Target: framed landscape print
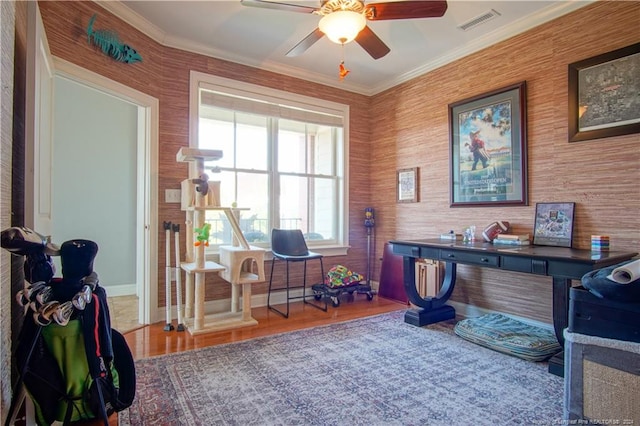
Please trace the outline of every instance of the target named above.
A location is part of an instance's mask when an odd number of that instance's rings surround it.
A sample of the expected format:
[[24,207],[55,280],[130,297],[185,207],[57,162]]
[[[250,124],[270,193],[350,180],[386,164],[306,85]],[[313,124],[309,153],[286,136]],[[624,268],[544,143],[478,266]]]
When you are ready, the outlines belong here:
[[568,134],[569,142],[573,142],[636,133],[640,133],[640,42],[632,45],[570,64],[568,68],[569,100]]
[[574,217],[575,203],[536,203],[533,244],[538,245],[568,247],[572,247],[572,239],[574,224]]
[[527,190],[526,89],[526,82],[520,82],[511,86],[454,103],[449,105],[450,139],[450,207],[474,206],[528,205]]

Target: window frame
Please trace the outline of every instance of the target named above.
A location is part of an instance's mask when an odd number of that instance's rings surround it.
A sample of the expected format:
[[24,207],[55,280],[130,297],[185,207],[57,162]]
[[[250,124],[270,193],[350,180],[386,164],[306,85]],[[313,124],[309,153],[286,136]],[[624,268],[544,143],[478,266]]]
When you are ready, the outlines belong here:
[[[190,74],[189,125],[189,147],[198,147],[199,115],[200,100],[199,93],[200,88],[217,91],[226,94],[240,96],[255,100],[274,103],[290,107],[330,114],[342,117],[343,139],[342,150],[336,150],[336,161],[343,161],[343,183],[339,188],[339,196],[342,200],[338,202],[339,207],[337,213],[337,238],[335,243],[323,242],[319,244],[312,241],[306,242],[313,250],[327,256],[346,255],[349,247],[349,191],[349,109],[348,105],[306,96],[212,75],[192,70]],[[212,250],[207,256],[215,259],[217,252]],[[271,192],[272,205],[277,201]],[[267,246],[268,254],[267,258],[270,258],[270,246]],[[272,184],[270,190],[275,190]]]

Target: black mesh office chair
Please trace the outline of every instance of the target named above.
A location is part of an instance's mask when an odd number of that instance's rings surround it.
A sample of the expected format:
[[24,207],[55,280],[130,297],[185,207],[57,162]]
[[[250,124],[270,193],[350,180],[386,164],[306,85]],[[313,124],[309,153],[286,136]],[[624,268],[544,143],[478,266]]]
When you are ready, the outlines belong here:
[[[273,229],[271,236],[271,248],[273,256],[268,292],[268,298],[267,302],[268,308],[287,318],[289,317],[289,301],[295,299],[302,299],[304,303],[311,305],[326,312],[328,304],[324,298],[324,306],[306,301],[308,297],[313,297],[317,299],[313,293],[306,295],[307,261],[316,259],[320,261],[321,273],[319,284],[324,281],[323,257],[321,254],[312,252],[308,250],[303,234],[300,230],[296,229],[291,230],[285,229]],[[285,261],[286,267],[286,312],[282,312],[271,305],[270,300],[272,289],[274,268],[277,261]],[[289,274],[289,262],[304,262],[303,282],[302,286],[290,287]],[[302,296],[291,296],[289,290],[293,288],[302,288],[303,292]]]

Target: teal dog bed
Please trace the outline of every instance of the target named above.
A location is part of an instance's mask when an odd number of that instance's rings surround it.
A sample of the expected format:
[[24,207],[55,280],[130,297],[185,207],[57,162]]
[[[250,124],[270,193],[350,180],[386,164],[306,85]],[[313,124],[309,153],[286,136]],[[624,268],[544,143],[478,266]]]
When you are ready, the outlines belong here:
[[459,336],[467,340],[488,348],[507,354],[531,361],[544,361],[562,350],[555,335],[552,331],[524,323],[500,314],[488,314],[478,317],[461,320],[454,326],[454,332]]

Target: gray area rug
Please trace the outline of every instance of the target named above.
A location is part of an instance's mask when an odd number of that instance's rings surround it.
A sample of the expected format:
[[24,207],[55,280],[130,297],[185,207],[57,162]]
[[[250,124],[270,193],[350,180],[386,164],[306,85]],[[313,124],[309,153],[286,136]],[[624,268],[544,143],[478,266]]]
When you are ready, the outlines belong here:
[[321,327],[136,361],[138,387],[135,401],[129,409],[119,413],[119,425],[455,425],[562,424],[563,379],[548,373],[546,363],[533,363],[486,349],[457,337],[452,331],[452,323],[420,328],[403,323],[403,310],[392,313]]

